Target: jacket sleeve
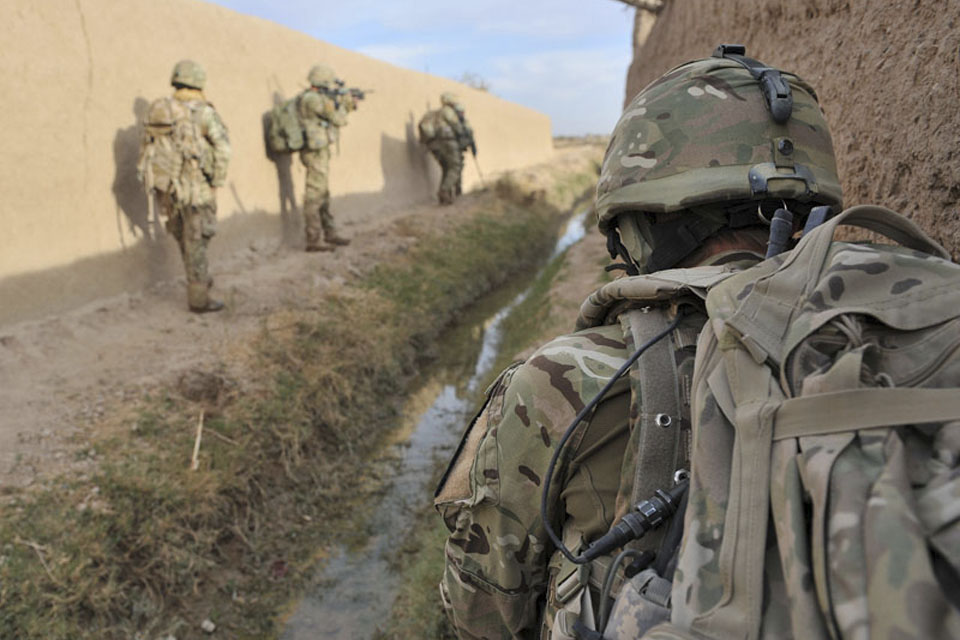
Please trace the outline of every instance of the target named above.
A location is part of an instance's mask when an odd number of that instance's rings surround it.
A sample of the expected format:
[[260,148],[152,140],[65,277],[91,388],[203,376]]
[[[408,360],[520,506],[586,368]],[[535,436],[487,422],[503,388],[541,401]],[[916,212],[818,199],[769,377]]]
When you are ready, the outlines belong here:
[[450,533],[445,545],[445,567],[440,589],[446,613],[461,639],[533,639],[539,636],[539,622],[548,579],[546,566],[551,549],[541,522],[539,510],[542,476],[552,454],[552,441],[540,410],[535,367],[527,364],[508,368],[492,387],[484,407],[471,424],[437,494],[436,505]]
[[226,180],[228,167],[232,152],[227,128],[215,109],[211,106],[207,110],[206,116],[204,120],[205,129],[204,134],[212,149],[213,165],[213,174],[209,184],[214,187],[222,187]]

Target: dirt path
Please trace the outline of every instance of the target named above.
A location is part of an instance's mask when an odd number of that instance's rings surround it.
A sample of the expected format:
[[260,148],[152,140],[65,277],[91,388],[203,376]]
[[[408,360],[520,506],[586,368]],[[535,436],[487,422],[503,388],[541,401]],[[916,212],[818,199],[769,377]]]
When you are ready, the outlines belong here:
[[[424,226],[443,227],[479,203],[483,194],[468,194],[451,207],[424,206],[387,213],[375,221],[358,224],[343,220],[344,232],[355,239],[352,244],[333,253],[308,254],[273,241],[262,241],[212,267],[217,292],[229,305],[223,313],[198,316],[185,311],[184,280],[161,283],[141,292],[97,301],[66,314],[0,327],[0,487],[28,486],[40,478],[69,469],[84,473],[97,463],[88,438],[100,430],[116,427],[123,417],[117,408],[159,388],[176,386],[184,375],[196,369],[219,372],[234,380],[243,380],[244,352],[269,315],[281,308],[303,309],[317,303],[329,288],[347,285],[385,257],[406,250],[416,241],[413,231]],[[552,162],[522,172],[522,178],[535,184],[557,168],[586,167],[596,153],[592,147],[568,147],[558,150]]]

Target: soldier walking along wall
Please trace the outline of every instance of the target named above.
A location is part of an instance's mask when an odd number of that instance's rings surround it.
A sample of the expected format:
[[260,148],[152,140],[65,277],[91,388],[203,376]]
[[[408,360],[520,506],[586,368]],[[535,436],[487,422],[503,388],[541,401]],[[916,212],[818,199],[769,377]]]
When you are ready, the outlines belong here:
[[[333,209],[341,225],[369,222],[384,212],[433,200],[440,174],[416,139],[416,122],[425,110],[439,106],[439,94],[450,90],[460,95],[475,130],[485,176],[547,160],[553,150],[548,116],[445,79],[399,68],[323,42],[273,23],[193,0],[44,0],[9,0],[0,5],[0,83],[3,95],[3,153],[0,157],[0,324],[64,310],[99,297],[139,289],[157,280],[182,277],[176,245],[154,220],[136,175],[140,120],[150,100],[170,93],[170,70],[179,59],[194,58],[208,71],[206,94],[229,128],[233,154],[226,185],[218,191],[219,233],[210,248],[214,274],[218,258],[258,238],[277,238],[285,232],[296,242],[304,173],[297,155],[268,158],[264,142],[264,118],[276,100],[291,97],[306,86],[306,74],[314,63],[328,63],[349,85],[375,90],[351,116],[331,164]],[[479,181],[472,161],[464,171],[465,189]]]

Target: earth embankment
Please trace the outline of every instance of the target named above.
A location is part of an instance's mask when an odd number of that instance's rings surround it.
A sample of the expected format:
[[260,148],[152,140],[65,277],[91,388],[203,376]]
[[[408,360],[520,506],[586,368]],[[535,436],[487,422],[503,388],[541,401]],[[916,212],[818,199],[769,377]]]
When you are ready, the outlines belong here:
[[799,3],[770,0],[686,0],[665,2],[651,30],[637,50],[628,74],[626,101],[630,100],[643,86],[677,64],[709,55],[717,44],[734,42],[746,45],[748,55],[766,63],[797,73],[815,86],[831,127],[847,206],[864,203],[881,204],[911,217],[957,258],[960,254],[960,108],[960,3],[956,0],[892,0],[885,2],[842,0],[805,0]]

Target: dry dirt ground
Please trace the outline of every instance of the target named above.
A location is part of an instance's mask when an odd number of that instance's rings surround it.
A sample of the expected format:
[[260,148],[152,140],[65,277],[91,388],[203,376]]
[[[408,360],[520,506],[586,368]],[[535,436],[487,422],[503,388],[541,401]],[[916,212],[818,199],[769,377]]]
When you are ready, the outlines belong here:
[[[340,221],[346,234],[354,238],[352,244],[333,253],[305,253],[272,241],[263,241],[212,267],[216,290],[227,303],[227,309],[219,314],[196,315],[186,312],[184,280],[161,283],[144,291],[101,300],[62,315],[0,327],[0,487],[27,486],[42,478],[68,469],[82,474],[98,463],[89,438],[104,429],[116,427],[121,407],[153,391],[189,384],[193,370],[216,371],[240,381],[249,345],[271,313],[283,308],[304,309],[316,304],[330,287],[347,286],[388,255],[407,250],[415,241],[412,230],[442,226],[478,204],[479,195],[469,194],[450,207],[430,205],[389,213],[374,221],[351,224],[350,220]],[[586,169],[596,156],[596,147],[566,146],[557,150],[551,163],[520,172],[523,181],[535,184],[558,169]]]

